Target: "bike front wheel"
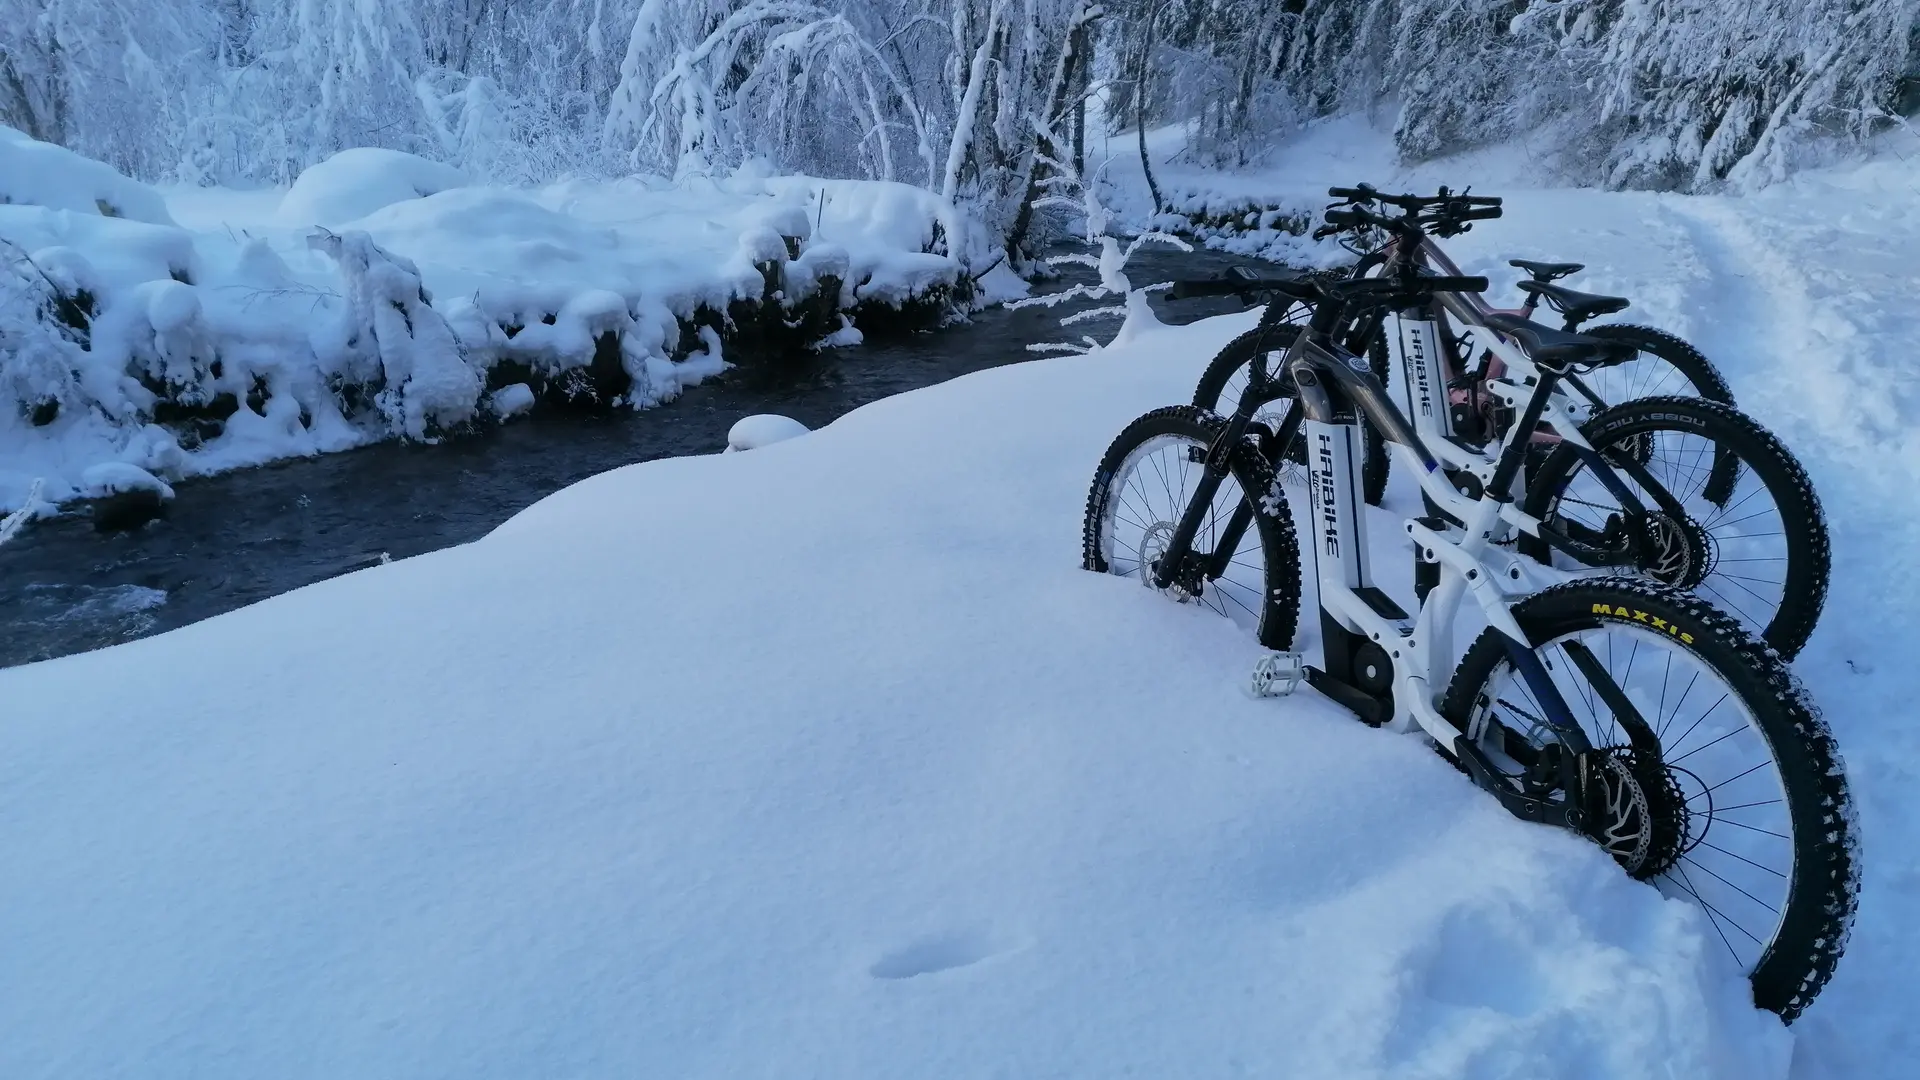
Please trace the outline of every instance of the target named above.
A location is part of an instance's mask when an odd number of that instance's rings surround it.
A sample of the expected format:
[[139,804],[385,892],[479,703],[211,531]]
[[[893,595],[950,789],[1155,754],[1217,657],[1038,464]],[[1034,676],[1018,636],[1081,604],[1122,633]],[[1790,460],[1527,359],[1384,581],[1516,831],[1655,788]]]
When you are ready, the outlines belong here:
[[[1593,750],[1590,789],[1578,796],[1589,810],[1587,833],[1637,878],[1699,906],[1733,962],[1751,979],[1755,1003],[1791,1021],[1812,1001],[1833,973],[1854,914],[1860,869],[1854,812],[1833,736],[1785,664],[1736,621],[1695,597],[1635,578],[1589,578],[1542,590],[1513,607],[1513,614]],[[1529,683],[1517,673],[1504,635],[1484,631],[1457,668],[1442,708],[1446,718],[1475,741],[1502,772],[1517,779],[1557,740]]]
[[[1300,605],[1300,551],[1288,505],[1266,461],[1250,442],[1232,450],[1229,469],[1206,507],[1182,573],[1164,592],[1178,602],[1199,604],[1251,630],[1266,648],[1285,650],[1293,643]],[[1217,416],[1190,406],[1174,406],[1147,413],[1130,424],[1106,450],[1089,493],[1083,529],[1083,568],[1133,578],[1151,589],[1181,517],[1198,495],[1208,453],[1224,426]]]
[[[1257,363],[1272,363],[1291,346],[1302,328],[1291,323],[1248,331],[1230,342],[1210,363],[1196,386],[1193,405],[1221,415],[1233,414],[1250,384],[1252,367]],[[1391,461],[1386,442],[1369,423],[1361,423],[1363,496],[1369,505],[1380,505],[1388,482]],[[1290,389],[1275,385],[1270,388],[1271,397],[1257,406],[1255,421],[1278,433],[1288,413],[1301,407]],[[1305,485],[1305,444],[1298,435],[1280,452],[1276,468],[1283,481]],[[1383,339],[1377,337],[1367,353],[1373,374],[1386,386],[1388,360]]]

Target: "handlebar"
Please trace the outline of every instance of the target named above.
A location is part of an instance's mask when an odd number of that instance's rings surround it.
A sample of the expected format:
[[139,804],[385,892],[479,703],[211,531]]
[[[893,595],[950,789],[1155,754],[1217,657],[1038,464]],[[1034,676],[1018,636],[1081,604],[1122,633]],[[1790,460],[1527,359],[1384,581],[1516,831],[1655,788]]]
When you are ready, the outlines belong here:
[[1370,185],[1362,184],[1355,187],[1332,187],[1327,190],[1330,197],[1358,203],[1379,203],[1413,212],[1450,204],[1457,206],[1498,207],[1502,205],[1501,197],[1449,192],[1445,187],[1440,188],[1438,194],[1430,196],[1408,194],[1392,195],[1381,192]]
[[[1333,207],[1326,211],[1324,224],[1312,234],[1316,239],[1363,227],[1383,228],[1412,238],[1428,232],[1442,236],[1452,236],[1468,230],[1472,221],[1497,219],[1502,216],[1502,201],[1499,197],[1453,193],[1443,186],[1435,196],[1385,194],[1365,183],[1354,187],[1333,187],[1328,189],[1330,196],[1347,200],[1347,204]],[[1388,217],[1376,211],[1374,206],[1392,206],[1404,211],[1399,217]]]
[[1476,293],[1485,291],[1491,286],[1487,277],[1474,275],[1446,276],[1423,275],[1413,279],[1391,278],[1365,278],[1332,281],[1303,276],[1263,277],[1241,268],[1235,268],[1217,277],[1176,281],[1166,295],[1173,300],[1235,295],[1247,298],[1260,293],[1276,294],[1300,301],[1314,302],[1324,300],[1340,303],[1368,302],[1368,306],[1391,305],[1403,300],[1419,301],[1436,293]]
[[1215,296],[1234,296],[1251,297],[1254,293],[1277,292],[1303,299],[1315,298],[1318,294],[1312,282],[1300,277],[1263,277],[1243,267],[1233,267],[1217,277],[1198,279],[1185,279],[1174,282],[1167,293],[1168,299],[1179,300]]

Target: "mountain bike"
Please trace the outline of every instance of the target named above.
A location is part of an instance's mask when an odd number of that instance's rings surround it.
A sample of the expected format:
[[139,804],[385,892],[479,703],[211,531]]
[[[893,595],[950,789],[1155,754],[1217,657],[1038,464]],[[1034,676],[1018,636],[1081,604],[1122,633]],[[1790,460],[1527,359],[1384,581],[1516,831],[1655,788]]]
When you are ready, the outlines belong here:
[[[1831,733],[1779,657],[1706,602],[1655,582],[1623,577],[1579,577],[1528,595],[1526,561],[1496,544],[1507,531],[1543,528],[1503,493],[1522,467],[1538,423],[1562,421],[1552,388],[1571,370],[1625,349],[1620,343],[1572,334],[1525,342],[1540,380],[1501,440],[1491,480],[1471,496],[1446,481],[1436,458],[1362,358],[1340,347],[1334,333],[1348,309],[1407,307],[1445,290],[1483,291],[1485,278],[1434,277],[1323,282],[1294,278],[1176,283],[1174,297],[1257,290],[1314,306],[1311,322],[1281,349],[1277,374],[1253,364],[1255,385],[1284,377],[1302,406],[1290,421],[1309,449],[1309,528],[1317,586],[1321,664],[1309,667],[1299,653],[1271,652],[1254,673],[1257,693],[1288,694],[1303,681],[1374,726],[1425,735],[1472,780],[1522,820],[1562,827],[1595,841],[1631,875],[1700,905],[1732,961],[1750,978],[1756,1003],[1792,1021],[1831,977],[1853,916],[1860,870],[1852,805]],[[1255,422],[1256,395],[1247,394],[1227,418],[1188,405],[1156,410],[1131,423],[1106,452],[1089,495],[1082,547],[1086,570],[1126,576],[1182,602],[1203,601],[1224,587],[1257,586],[1256,603],[1215,608],[1253,626],[1268,648],[1290,649],[1301,600],[1301,564],[1289,502],[1272,469],[1289,440]],[[1358,446],[1362,423],[1371,422],[1455,525],[1435,516],[1404,521],[1414,554],[1416,615],[1409,615],[1375,583],[1367,510],[1360,497]],[[1486,624],[1462,656],[1452,644],[1463,611]],[[1594,459],[1599,453],[1570,427],[1564,441]],[[1256,580],[1245,572],[1254,553],[1263,557]]]
[[[1656,385],[1623,369],[1647,370],[1647,328],[1598,327],[1589,335],[1620,347],[1604,361],[1580,365],[1555,382],[1562,414],[1603,445],[1610,476],[1548,434],[1538,434],[1522,475],[1519,499],[1527,513],[1558,526],[1549,534],[1516,537],[1521,552],[1547,565],[1628,569],[1702,595],[1739,618],[1790,659],[1805,645],[1823,606],[1830,568],[1828,533],[1818,499],[1802,467],[1771,433],[1729,404],[1697,396],[1660,395],[1608,404],[1597,388],[1645,389]],[[1514,337],[1568,334],[1530,321],[1537,298],[1564,312],[1569,328],[1627,301],[1563,290],[1547,281],[1523,282],[1530,301],[1518,312],[1496,312],[1475,296],[1440,292],[1419,307],[1393,312],[1396,332],[1386,333],[1386,310],[1360,312],[1338,331],[1350,352],[1369,354],[1371,371],[1384,385],[1389,353],[1400,362],[1405,410],[1455,482],[1471,490],[1490,475],[1490,450],[1518,414],[1494,387],[1504,381],[1532,382],[1536,375]],[[1481,196],[1388,196],[1365,187],[1332,191],[1350,203],[1330,209],[1322,234],[1377,228],[1393,237],[1359,276],[1407,277],[1459,271],[1427,234],[1452,235],[1500,213],[1499,200]],[[1202,378],[1194,401],[1215,408],[1246,393],[1258,334],[1266,351],[1284,347],[1300,329],[1275,317],[1298,310],[1291,301],[1270,306],[1262,325],[1221,351]],[[1377,432],[1362,430],[1364,492],[1374,504],[1387,474],[1385,444]],[[1264,382],[1261,422],[1277,430],[1298,407],[1284,378]],[[1686,385],[1731,399],[1717,373],[1701,357]],[[1578,265],[1519,261],[1536,277],[1564,276]],[[1280,470],[1300,472],[1303,450],[1296,442]],[[1478,355],[1475,368],[1457,375],[1456,359]],[[1398,207],[1403,214],[1389,218],[1368,208],[1376,204]]]
[[[1641,325],[1616,323],[1587,328],[1588,334],[1633,344],[1636,356],[1568,383],[1587,401],[1588,415],[1609,403],[1663,395],[1691,396],[1735,406],[1732,390],[1716,366],[1688,342],[1664,330]],[[1563,317],[1563,330],[1577,332],[1588,319],[1621,311],[1631,305],[1627,298],[1578,292],[1554,283],[1584,269],[1584,264],[1515,259],[1508,262],[1530,275],[1519,286],[1525,296],[1521,307],[1502,312],[1532,319],[1543,301]],[[1244,387],[1254,341],[1264,335],[1256,329],[1233,340],[1216,355],[1197,384],[1193,404],[1217,412],[1229,411]],[[1444,275],[1461,273],[1428,232],[1411,244],[1395,234],[1371,249],[1348,245],[1360,258],[1345,272],[1352,277],[1373,276],[1400,259],[1427,266]],[[1455,373],[1470,366],[1475,355],[1471,333],[1461,334],[1436,306],[1433,313],[1442,349],[1441,358],[1457,419],[1463,430],[1473,423],[1473,413],[1457,408],[1467,402],[1466,381]],[[1348,333],[1348,348],[1368,357],[1374,374],[1385,386],[1391,364],[1386,337],[1381,334],[1383,313],[1375,313]],[[1391,465],[1385,446],[1370,430],[1364,445],[1363,485],[1369,505],[1381,504]],[[1436,231],[1447,236],[1471,230],[1471,221],[1499,216],[1485,213],[1478,217],[1436,221]],[[1501,205],[1498,198],[1457,196],[1471,201],[1461,208],[1483,210]],[[1348,191],[1378,195],[1367,184]],[[1262,415],[1275,424],[1279,417],[1266,410]],[[1498,364],[1498,359],[1481,355],[1481,362]],[[1426,201],[1444,205],[1445,197]],[[1581,408],[1569,406],[1578,417]]]

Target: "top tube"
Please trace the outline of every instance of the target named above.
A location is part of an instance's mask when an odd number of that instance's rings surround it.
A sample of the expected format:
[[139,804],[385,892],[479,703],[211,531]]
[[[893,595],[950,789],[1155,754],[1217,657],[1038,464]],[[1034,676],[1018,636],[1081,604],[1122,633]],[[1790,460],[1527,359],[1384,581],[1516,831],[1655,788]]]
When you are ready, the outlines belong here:
[[[1443,276],[1463,276],[1463,272],[1430,238],[1423,236],[1420,241],[1418,253]],[[1460,304],[1479,315],[1491,314],[1494,310],[1479,294],[1446,294],[1448,298],[1458,300]]]
[[[1330,349],[1315,342],[1310,334],[1301,334],[1284,360],[1289,369],[1303,365],[1326,381],[1331,381],[1361,415],[1387,440],[1405,445],[1414,451],[1429,473],[1439,468],[1439,463],[1418,436],[1412,425],[1387,394],[1382,384],[1362,367],[1356,369],[1355,362],[1365,363],[1336,345]],[[1300,384],[1296,373],[1296,393],[1308,419],[1331,423],[1334,417],[1325,410],[1330,401],[1315,402],[1316,395]]]

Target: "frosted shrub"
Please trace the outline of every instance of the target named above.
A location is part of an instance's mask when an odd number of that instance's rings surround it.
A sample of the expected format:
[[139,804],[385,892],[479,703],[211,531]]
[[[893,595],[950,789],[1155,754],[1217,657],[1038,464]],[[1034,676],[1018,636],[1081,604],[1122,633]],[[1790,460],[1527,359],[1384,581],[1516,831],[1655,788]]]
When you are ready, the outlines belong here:
[[320,358],[346,380],[380,386],[373,403],[394,430],[417,440],[473,419],[483,386],[480,375],[467,362],[465,349],[444,318],[429,305],[414,263],[381,249],[364,232],[333,233],[319,229],[309,239],[309,245],[335,259],[340,269],[347,303]]

